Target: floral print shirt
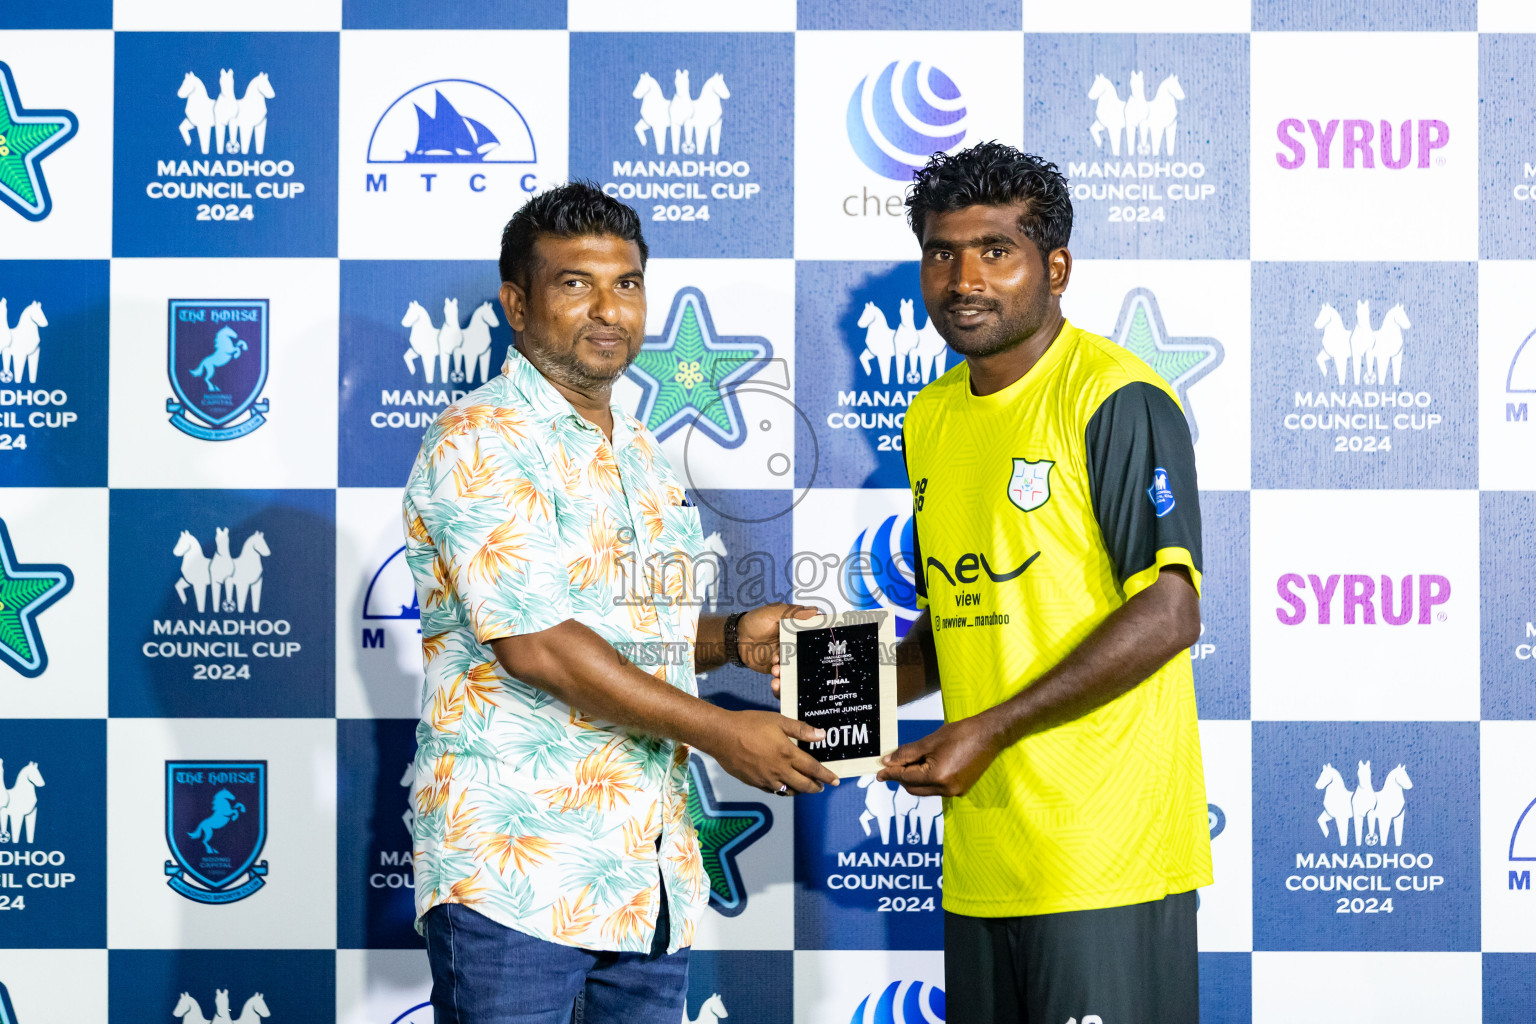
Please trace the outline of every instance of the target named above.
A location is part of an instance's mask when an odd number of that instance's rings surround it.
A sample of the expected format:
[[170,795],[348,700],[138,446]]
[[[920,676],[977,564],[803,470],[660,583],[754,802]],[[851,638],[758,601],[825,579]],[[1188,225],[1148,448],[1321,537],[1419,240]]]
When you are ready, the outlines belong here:
[[669,952],[690,944],[709,891],[687,802],[688,748],[665,738],[636,734],[571,707],[504,671],[488,644],[498,638],[541,631],[570,618],[588,626],[647,672],[693,695],[698,606],[693,593],[693,567],[704,552],[698,517],[654,438],[644,426],[615,407],[612,443],[513,347],[499,375],[446,410],[426,433],[403,498],[407,557],[419,598],[425,678],[412,799],[417,923],[437,903],[460,903],[512,929],[555,943],[596,950],[645,952],[650,950],[663,891],[670,902]]

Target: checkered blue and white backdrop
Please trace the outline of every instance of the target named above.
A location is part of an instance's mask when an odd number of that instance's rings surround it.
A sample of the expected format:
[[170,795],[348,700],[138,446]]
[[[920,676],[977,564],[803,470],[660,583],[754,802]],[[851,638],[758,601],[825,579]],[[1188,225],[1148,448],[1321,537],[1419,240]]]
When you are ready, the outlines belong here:
[[[218,1019],[426,1024],[427,962],[412,928],[407,788],[420,681],[417,611],[402,557],[398,495],[425,423],[498,366],[510,335],[495,301],[498,228],[530,193],[577,175],[639,209],[652,250],[646,352],[615,393],[655,430],[696,497],[722,566],[708,602],[722,611],[787,596],[915,614],[902,560],[910,511],[899,432],[909,397],[955,360],[928,327],[900,195],[925,153],[994,137],[1055,159],[1071,178],[1076,218],[1068,316],[1145,357],[1180,393],[1195,429],[1206,526],[1205,628],[1194,658],[1217,875],[1200,908],[1202,1002],[1208,1022],[1536,1020],[1536,459],[1536,33],[1536,9],[1524,0],[1151,0],[930,2],[550,0],[6,0],[0,17],[0,775],[0,1019],[23,1023],[187,1020]],[[698,759],[694,798],[714,894],[694,955],[686,1021],[906,1024],[943,1021],[938,806],[877,786],[775,802]],[[760,679],[730,669],[709,673],[701,690],[730,707],[770,705]],[[906,711],[903,738],[934,727],[932,702]]]

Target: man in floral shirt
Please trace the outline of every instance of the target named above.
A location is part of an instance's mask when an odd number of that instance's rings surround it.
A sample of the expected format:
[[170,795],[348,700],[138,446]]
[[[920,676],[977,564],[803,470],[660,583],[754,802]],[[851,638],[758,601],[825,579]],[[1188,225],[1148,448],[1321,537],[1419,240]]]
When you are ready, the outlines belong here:
[[438,1024],[569,1024],[579,1001],[584,1024],[675,1024],[683,1012],[688,948],[709,890],[687,804],[689,746],[708,752],[733,776],[773,793],[814,792],[836,779],[794,742],[821,738],[821,731],[769,712],[722,710],[696,698],[695,671],[732,660],[772,672],[780,617],[799,612],[783,603],[699,622],[692,569],[704,553],[699,518],[651,433],[610,402],[610,385],[634,359],[644,341],[646,248],[635,212],[586,184],[574,183],[533,198],[508,224],[501,244],[502,305],[519,340],[498,376],[445,411],[425,435],[403,499],[408,556],[420,603],[426,677],[412,797],[418,928],[425,934],[434,977],[432,1000]]

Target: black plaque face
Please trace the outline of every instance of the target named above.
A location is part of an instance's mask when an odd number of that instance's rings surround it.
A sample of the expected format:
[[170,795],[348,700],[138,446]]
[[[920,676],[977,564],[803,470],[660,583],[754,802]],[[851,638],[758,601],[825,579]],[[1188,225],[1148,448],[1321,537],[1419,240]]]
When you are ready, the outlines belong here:
[[880,725],[879,622],[872,622],[824,629],[801,629],[796,636],[796,670],[799,719],[827,732],[826,740],[814,743],[801,742],[800,746],[821,761],[838,761],[880,754]]

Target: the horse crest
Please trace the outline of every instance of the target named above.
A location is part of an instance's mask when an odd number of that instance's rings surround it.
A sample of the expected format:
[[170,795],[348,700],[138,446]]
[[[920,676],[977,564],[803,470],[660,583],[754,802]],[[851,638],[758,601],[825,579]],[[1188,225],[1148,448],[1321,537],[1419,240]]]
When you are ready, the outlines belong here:
[[1012,461],[1013,471],[1007,486],[1007,494],[1011,502],[1025,512],[1029,512],[1045,504],[1050,499],[1050,472],[1056,463],[1052,460],[1032,460],[1014,457]]
[[164,863],[169,885],[180,894],[199,903],[224,904],[243,899],[263,887],[268,863],[257,861],[266,839],[266,762],[171,761],[166,763],[166,837],[173,860]]
[[166,402],[173,426],[202,440],[226,440],[246,435],[263,424],[270,404],[260,396],[268,375],[268,300],[171,300],[169,306],[168,372],[175,396]]

